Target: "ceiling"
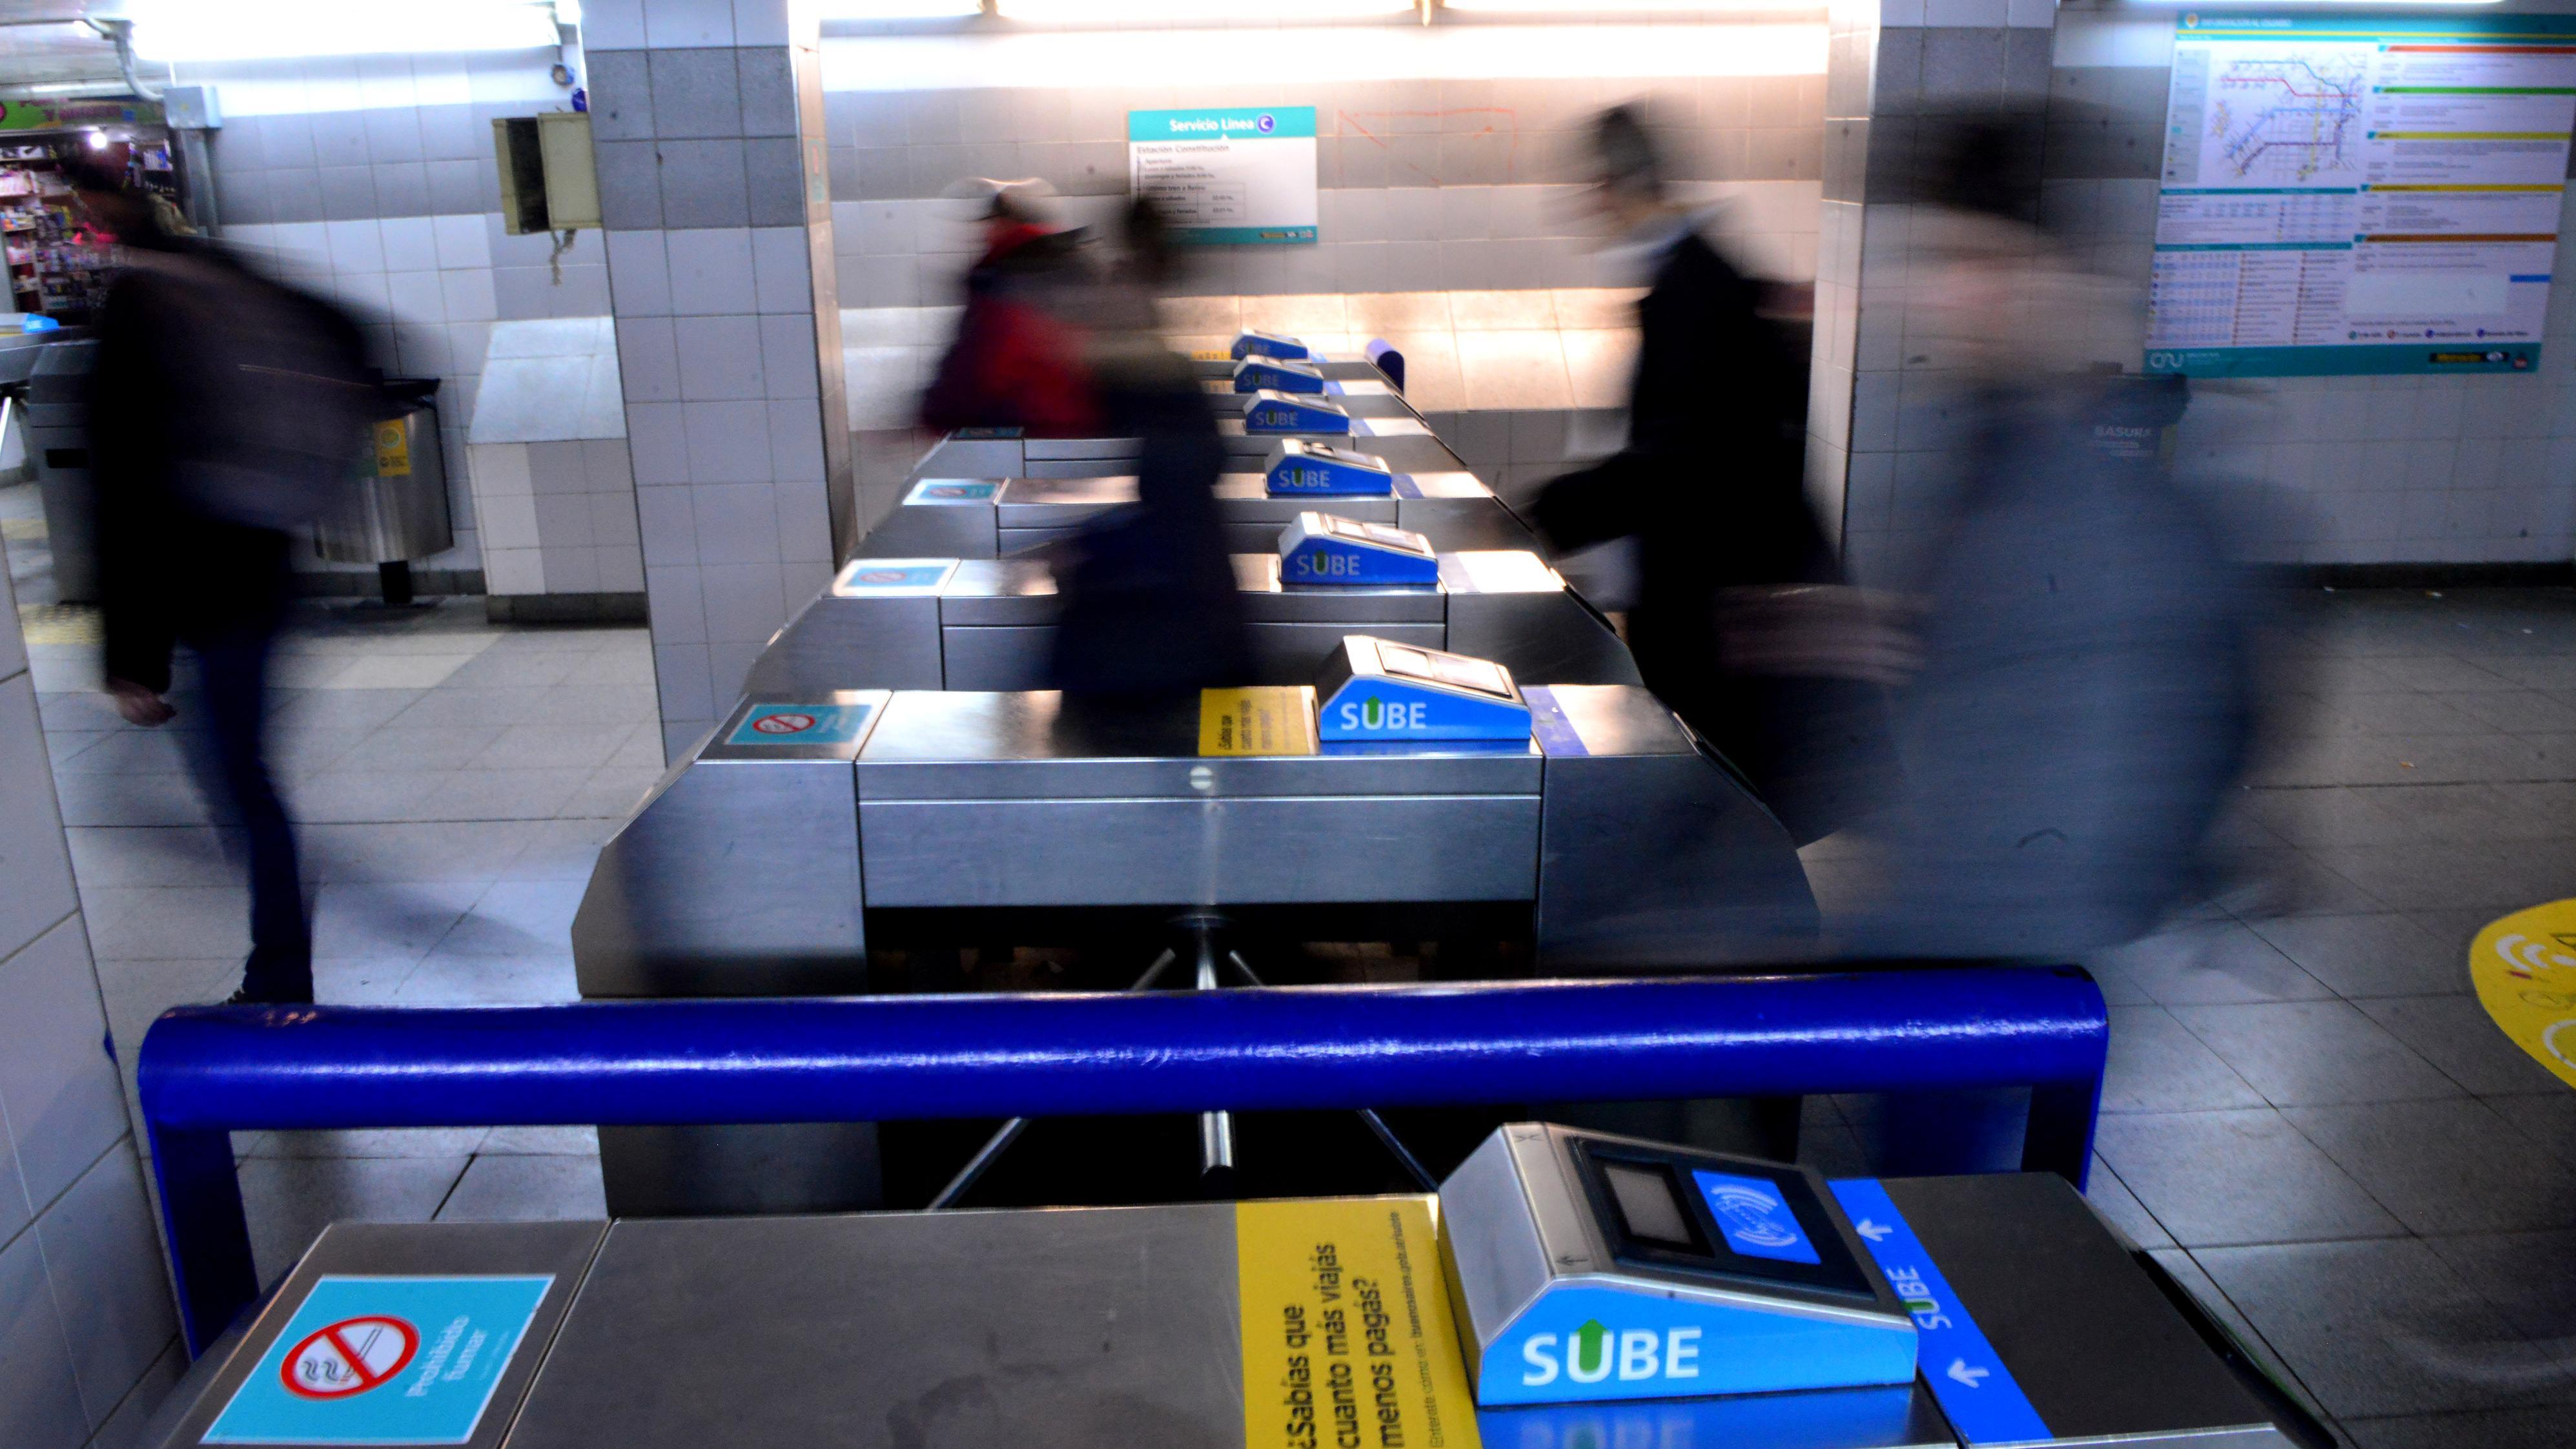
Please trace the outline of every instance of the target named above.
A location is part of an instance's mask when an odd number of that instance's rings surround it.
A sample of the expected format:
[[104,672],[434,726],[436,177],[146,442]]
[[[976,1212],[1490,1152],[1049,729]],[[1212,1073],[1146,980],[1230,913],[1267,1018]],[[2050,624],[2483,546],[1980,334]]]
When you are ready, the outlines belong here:
[[110,17],[122,8],[111,0],[0,0],[0,87],[116,80],[117,64],[113,47],[79,19],[86,13]]

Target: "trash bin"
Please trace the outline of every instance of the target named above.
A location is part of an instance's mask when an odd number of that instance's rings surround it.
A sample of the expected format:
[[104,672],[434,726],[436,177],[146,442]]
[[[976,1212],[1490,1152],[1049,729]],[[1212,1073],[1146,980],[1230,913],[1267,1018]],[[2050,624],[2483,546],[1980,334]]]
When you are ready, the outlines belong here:
[[373,425],[371,459],[349,508],[314,523],[316,554],[329,562],[377,564],[386,606],[400,607],[412,604],[411,562],[452,548],[454,540],[436,400],[439,378],[388,378],[384,383],[386,410]]
[[26,450],[40,488],[52,558],[56,601],[64,603],[89,603],[97,599],[98,570],[86,429],[86,394],[96,343],[72,340],[44,348],[27,379]]

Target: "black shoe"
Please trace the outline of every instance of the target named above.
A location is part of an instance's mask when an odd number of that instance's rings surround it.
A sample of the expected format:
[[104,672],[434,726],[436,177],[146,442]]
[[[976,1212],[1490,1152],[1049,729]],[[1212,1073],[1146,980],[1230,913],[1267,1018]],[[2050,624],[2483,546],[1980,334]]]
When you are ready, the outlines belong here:
[[293,1001],[268,998],[253,995],[245,988],[235,990],[222,1004],[228,1006],[314,1004],[310,995]]

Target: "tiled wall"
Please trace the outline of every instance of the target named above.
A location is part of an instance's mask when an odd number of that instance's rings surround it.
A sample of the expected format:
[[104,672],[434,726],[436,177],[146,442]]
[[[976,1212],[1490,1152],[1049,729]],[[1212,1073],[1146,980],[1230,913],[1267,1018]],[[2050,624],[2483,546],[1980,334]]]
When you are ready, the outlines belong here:
[[809,42],[800,58],[782,0],[625,0],[587,7],[595,143],[665,739],[674,752],[688,748],[731,704],[760,646],[827,581],[834,556],[832,484],[850,488],[828,198],[820,195],[822,105]]
[[1108,221],[1124,203],[1126,111],[1180,105],[1315,104],[1318,114],[1318,244],[1207,248],[1181,289],[1207,295],[1582,287],[1610,284],[1594,227],[1576,198],[1582,163],[1578,128],[1608,100],[1649,98],[1677,179],[1810,199],[1794,216],[1765,213],[1739,236],[1747,260],[1768,275],[1800,279],[1812,273],[1812,201],[1821,158],[1822,75],[1654,76],[1609,84],[1595,79],[1432,80],[1105,89],[838,90],[826,98],[843,299],[850,306],[936,305],[949,301],[976,237],[941,191],[964,176],[1038,176],[1056,187],[1072,220]]
[[0,1159],[0,1443],[15,1449],[76,1449],[138,1442],[143,1423],[185,1366],[172,1305],[77,897],[18,620],[6,577],[0,577],[0,1127],[7,1151]]
[[[2564,562],[2576,549],[2576,254],[2576,208],[2562,213],[2560,249],[2540,366],[2528,375],[2437,378],[2404,376],[2261,379],[2197,383],[2181,437],[2183,463],[2246,499],[2250,542],[2262,558],[2310,564]],[[2084,104],[2085,125],[2053,127],[2048,150],[2047,209],[2106,272],[2143,282],[2149,271],[2174,16],[2068,9],[2061,17],[2052,95]],[[2142,312],[2138,324],[2097,338],[2098,357],[2134,372],[2142,363]]]
[[212,145],[218,213],[224,240],[272,256],[285,273],[351,307],[367,324],[379,365],[396,374],[445,378],[439,401],[457,547],[421,564],[426,569],[478,572],[482,564],[465,437],[494,319],[597,316],[609,311],[605,263],[597,232],[581,233],[559,260],[548,236],[509,236],[502,232],[490,121],[566,107],[569,92],[549,79],[554,50],[458,57],[393,57],[181,66],[182,83],[215,85],[225,120]]

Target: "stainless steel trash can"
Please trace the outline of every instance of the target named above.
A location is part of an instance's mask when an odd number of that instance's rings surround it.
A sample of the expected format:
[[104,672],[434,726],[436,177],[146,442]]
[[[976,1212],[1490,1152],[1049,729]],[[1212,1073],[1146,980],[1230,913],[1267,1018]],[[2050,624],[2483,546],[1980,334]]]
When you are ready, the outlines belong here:
[[90,341],[63,341],[43,348],[27,378],[26,449],[40,488],[52,558],[56,600],[65,604],[96,601],[98,574],[94,501],[91,494],[85,398],[97,344]]
[[387,415],[372,425],[371,462],[361,477],[349,508],[314,522],[317,555],[332,562],[377,564],[387,605],[411,603],[410,562],[448,550],[454,538],[436,402],[439,379],[387,379]]

